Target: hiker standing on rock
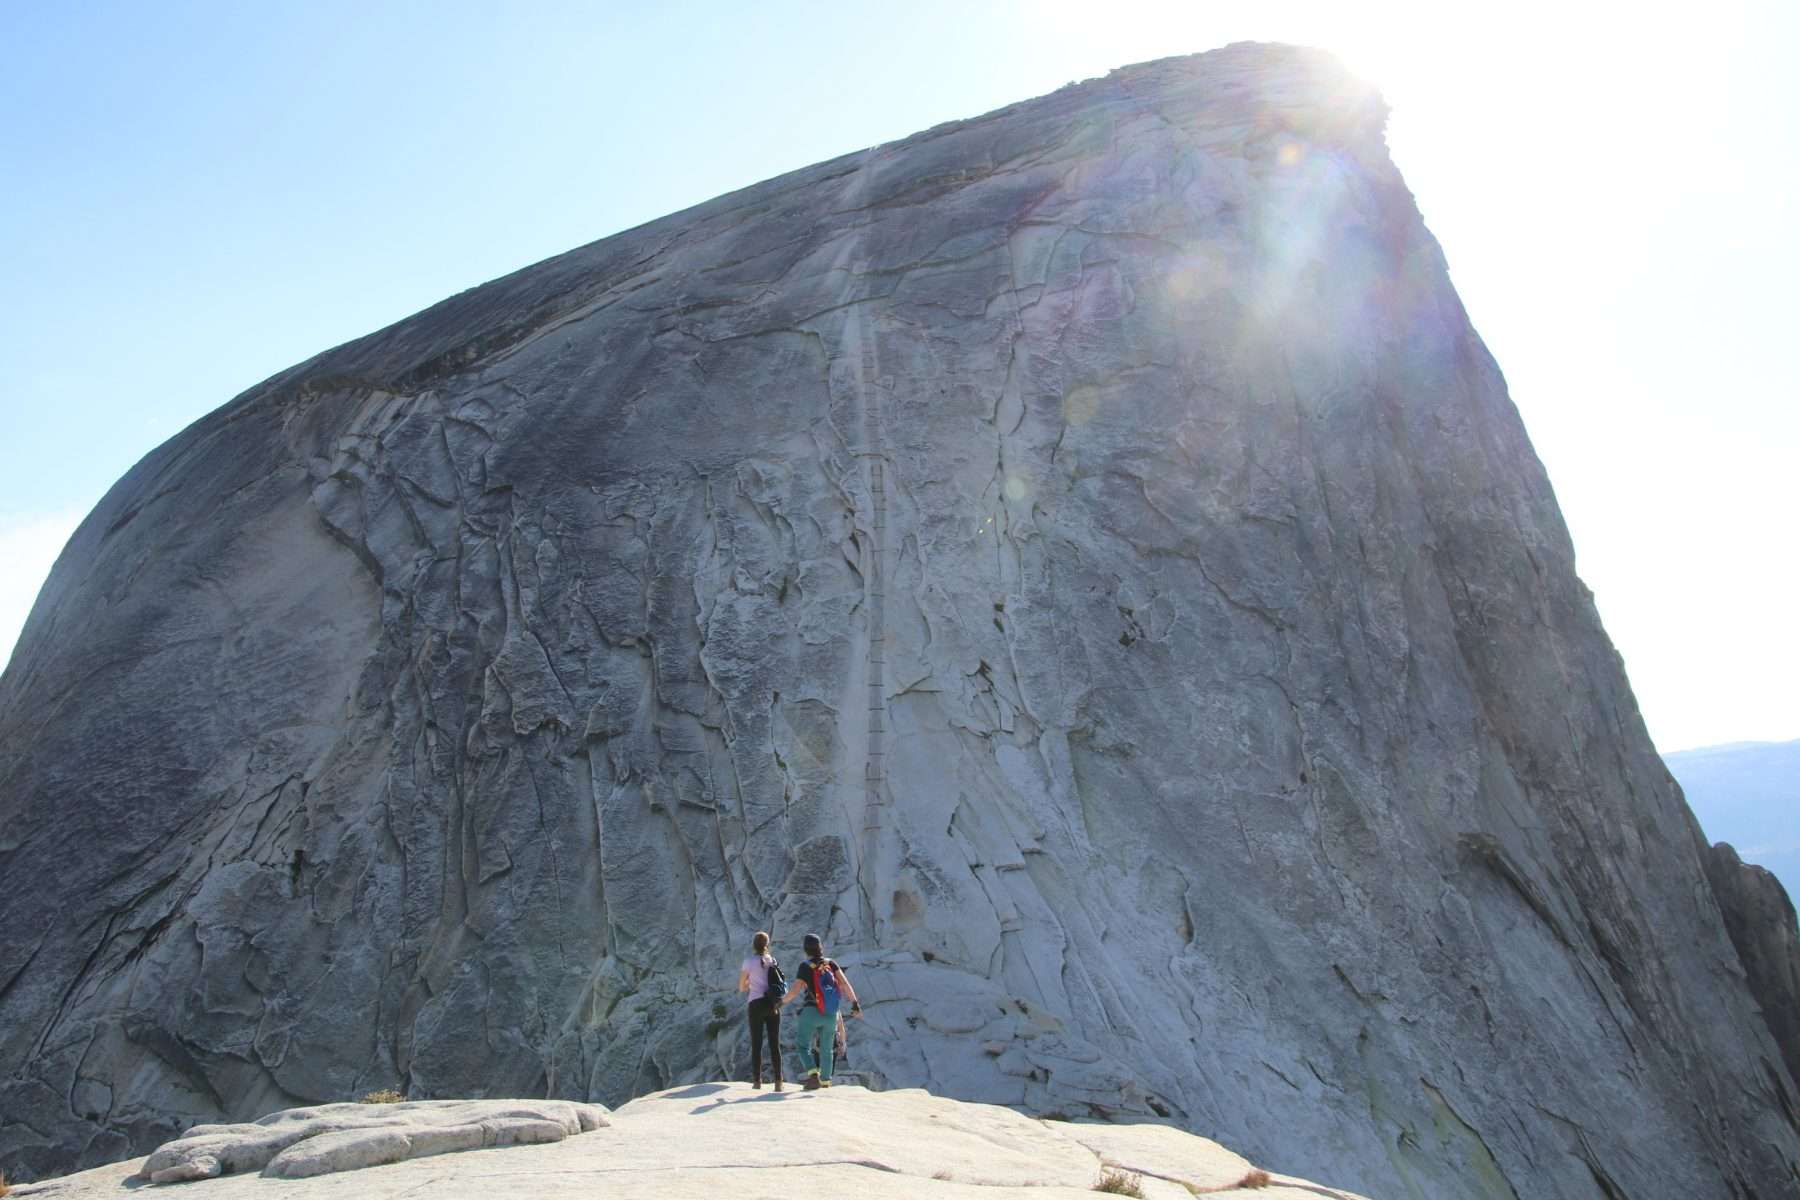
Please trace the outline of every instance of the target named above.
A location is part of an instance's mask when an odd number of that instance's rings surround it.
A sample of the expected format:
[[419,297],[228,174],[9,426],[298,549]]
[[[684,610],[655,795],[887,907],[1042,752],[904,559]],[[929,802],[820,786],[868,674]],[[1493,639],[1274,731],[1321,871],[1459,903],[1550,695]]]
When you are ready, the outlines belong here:
[[753,1090],[762,1087],[762,1042],[766,1035],[773,1074],[773,1087],[776,1092],[783,1091],[783,1082],[780,1043],[780,991],[785,983],[775,958],[768,953],[770,938],[766,932],[758,931],[752,937],[751,955],[745,959],[741,967],[737,991],[748,993],[747,1016],[750,1034]]
[[793,984],[779,1002],[783,1005],[803,993],[805,998],[797,1018],[797,1052],[806,1077],[803,1086],[808,1091],[830,1086],[834,1062],[834,1044],[839,1006],[847,998],[852,1017],[861,1016],[861,1006],[847,976],[836,962],[824,956],[821,939],[815,934],[806,934],[803,943],[807,959],[797,970]]

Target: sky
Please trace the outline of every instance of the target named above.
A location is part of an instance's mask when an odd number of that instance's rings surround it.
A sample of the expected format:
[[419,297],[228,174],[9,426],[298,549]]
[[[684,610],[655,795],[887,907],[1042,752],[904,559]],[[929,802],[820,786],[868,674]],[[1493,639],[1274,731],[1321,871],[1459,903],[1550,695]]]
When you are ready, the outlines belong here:
[[1784,59],[1800,41],[1800,5],[1754,0],[1695,4],[1209,3],[917,2],[894,5],[310,0],[289,4],[0,0],[0,660],[7,656],[44,576],[78,521],[137,459],[199,417],[284,367],[521,266],[786,171],[1029,97],[1125,64],[1255,39],[1325,46],[1382,89],[1392,108],[1388,143],[1448,261],[1460,296],[1502,368],[1570,526],[1578,557],[1659,749],[1800,737],[1800,632],[1796,628],[1800,359],[1789,352],[1800,268],[1800,78]]

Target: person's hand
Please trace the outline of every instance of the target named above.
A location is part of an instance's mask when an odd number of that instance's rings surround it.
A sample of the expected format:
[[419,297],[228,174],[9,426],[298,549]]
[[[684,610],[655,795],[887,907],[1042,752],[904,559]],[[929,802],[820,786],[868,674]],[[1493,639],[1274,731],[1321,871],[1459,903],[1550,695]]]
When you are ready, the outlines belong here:
[[860,1018],[863,1016],[862,1007],[858,1001],[853,1001],[851,1008],[851,1014],[853,1018]]

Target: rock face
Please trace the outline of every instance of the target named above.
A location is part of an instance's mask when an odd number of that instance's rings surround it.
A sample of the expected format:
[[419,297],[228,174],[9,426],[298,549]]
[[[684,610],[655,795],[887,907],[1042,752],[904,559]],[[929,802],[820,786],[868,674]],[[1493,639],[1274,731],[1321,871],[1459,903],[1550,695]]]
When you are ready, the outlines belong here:
[[[1726,929],[1738,953],[1750,992],[1761,1007],[1787,1067],[1790,1079],[1800,1080],[1800,930],[1794,906],[1779,880],[1766,868],[1742,862],[1734,848],[1725,842],[1714,845],[1706,862],[1708,876],[1724,917]],[[1782,1093],[1791,1119],[1799,1105],[1793,1095]]]
[[[1190,1200],[1195,1193],[1261,1200],[1361,1200],[1352,1193],[1259,1169],[1214,1142],[1159,1124],[1094,1125],[1032,1119],[1008,1108],[951,1101],[914,1089],[874,1093],[850,1086],[816,1093],[753,1091],[746,1085],[713,1082],[681,1087],[641,1098],[617,1111],[595,1132],[544,1143],[417,1160],[401,1158],[344,1175],[275,1180],[236,1172],[208,1182],[200,1194],[212,1200],[325,1200],[429,1195],[447,1200],[485,1200],[498,1194],[576,1200],[627,1195],[639,1200],[690,1200],[704,1195],[779,1200],[800,1196],[957,1200],[1092,1200],[1094,1184],[1110,1173],[1136,1181],[1145,1200]],[[18,1200],[115,1200],[157,1156],[147,1161],[116,1164],[19,1190]],[[267,1118],[262,1130],[315,1121],[311,1114],[276,1114]],[[544,1102],[485,1102],[514,1109]]]
[[1241,46],[1136,68],[773,180],[518,272],[272,378],[150,454],[82,525],[45,586],[0,691],[0,1160],[28,1175],[143,1152],[186,1126],[399,1086],[411,1097],[530,1095],[607,1101],[746,1068],[736,972],[752,929],[769,928],[791,972],[802,932],[819,930],[868,1002],[852,1051],[866,1080],[1068,1115],[1163,1114],[1268,1164],[1389,1197],[1776,1197],[1800,1189],[1792,1084],[1727,937],[1696,826],[1654,752],[1585,587],[1545,475],[1383,144],[1380,99],[1314,53]]

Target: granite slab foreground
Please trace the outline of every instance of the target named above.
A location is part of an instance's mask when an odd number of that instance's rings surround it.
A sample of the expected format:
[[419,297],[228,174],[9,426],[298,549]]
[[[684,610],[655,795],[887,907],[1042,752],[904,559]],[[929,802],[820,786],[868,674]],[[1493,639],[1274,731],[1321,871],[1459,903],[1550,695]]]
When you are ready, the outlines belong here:
[[[636,1200],[689,1197],[857,1196],[865,1200],[907,1197],[998,1197],[1023,1192],[1041,1200],[1089,1196],[1106,1170],[1137,1174],[1145,1198],[1177,1200],[1196,1194],[1241,1195],[1283,1200],[1320,1195],[1358,1200],[1352,1193],[1275,1175],[1267,1188],[1236,1187],[1255,1170],[1254,1164],[1211,1141],[1161,1124],[1093,1125],[1035,1119],[1003,1107],[953,1101],[916,1089],[876,1093],[851,1085],[820,1092],[753,1090],[746,1084],[704,1083],[653,1093],[610,1113],[607,1125],[550,1143],[442,1154],[298,1179],[280,1179],[256,1173],[228,1174],[155,1191],[197,1200],[279,1196],[284,1200],[355,1196],[372,1200],[415,1195],[450,1200],[508,1194],[548,1199],[629,1194]],[[147,1160],[136,1159],[16,1189],[13,1196],[89,1200],[121,1196],[150,1186],[139,1176]],[[502,1110],[545,1105],[543,1101],[462,1102]]]

